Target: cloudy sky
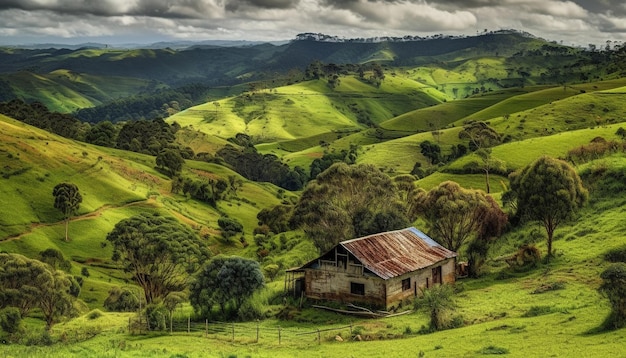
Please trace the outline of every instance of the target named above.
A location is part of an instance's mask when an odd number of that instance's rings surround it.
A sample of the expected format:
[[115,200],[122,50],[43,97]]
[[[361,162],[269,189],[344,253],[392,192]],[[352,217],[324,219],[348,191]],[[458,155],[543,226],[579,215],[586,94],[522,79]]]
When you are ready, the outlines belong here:
[[434,34],[471,35],[484,30],[514,29],[526,31],[552,41],[560,41],[568,45],[604,44],[607,40],[626,41],[626,2],[622,0],[360,0],[0,0],[0,45],[44,43],[57,43],[74,44],[92,41],[112,44],[137,43],[177,40],[288,40],[303,32],[321,33],[349,38],[362,37],[415,35],[425,36]]

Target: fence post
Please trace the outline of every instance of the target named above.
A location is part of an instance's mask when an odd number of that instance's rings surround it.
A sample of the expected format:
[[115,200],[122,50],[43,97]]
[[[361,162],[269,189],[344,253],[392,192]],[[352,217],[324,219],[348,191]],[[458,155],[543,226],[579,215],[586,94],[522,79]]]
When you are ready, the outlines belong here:
[[352,324],[350,324],[350,336],[352,336]]
[[321,337],[319,327],[317,330],[318,341],[318,345],[321,345]]
[[205,337],[209,338],[208,337],[208,319],[205,319]]
[[188,327],[187,331],[189,335],[190,332],[190,315],[188,315],[188,325],[187,329]]
[[235,325],[233,321],[232,326],[232,342],[234,342],[235,338]]
[[130,334],[132,334],[131,327],[131,317],[129,317],[128,328],[129,335]]
[[259,324],[259,320],[257,320],[256,329],[256,343],[260,342],[259,341],[259,331],[260,329]]
[[280,346],[281,342],[281,328],[282,327],[278,326],[278,343]]

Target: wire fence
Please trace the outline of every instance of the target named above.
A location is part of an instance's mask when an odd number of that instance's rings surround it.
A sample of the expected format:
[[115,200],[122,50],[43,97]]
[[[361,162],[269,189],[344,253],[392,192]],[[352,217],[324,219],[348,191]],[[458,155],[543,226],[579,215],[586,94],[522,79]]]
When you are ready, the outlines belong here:
[[[263,325],[259,322],[248,322],[242,323],[211,321],[207,320],[203,322],[193,321],[189,317],[185,320],[177,319],[167,323],[166,331],[171,333],[192,335],[238,343],[275,343],[280,344],[301,343],[320,344],[326,342],[340,340],[340,341],[354,339],[355,331],[353,325],[349,325],[318,329],[302,329],[290,327],[272,326]],[[129,334],[143,334],[150,330],[145,319],[129,318],[128,328]]]

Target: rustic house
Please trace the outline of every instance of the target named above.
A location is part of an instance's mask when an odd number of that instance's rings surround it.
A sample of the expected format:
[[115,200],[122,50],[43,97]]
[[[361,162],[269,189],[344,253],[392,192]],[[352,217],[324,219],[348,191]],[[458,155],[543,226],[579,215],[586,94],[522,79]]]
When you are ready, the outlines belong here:
[[406,229],[381,233],[342,242],[318,258],[298,268],[289,270],[285,288],[298,296],[302,295],[309,298],[355,303],[364,303],[390,310],[404,301],[418,295],[420,289],[443,283],[455,282],[455,262],[457,254],[443,247],[418,229],[412,227]]

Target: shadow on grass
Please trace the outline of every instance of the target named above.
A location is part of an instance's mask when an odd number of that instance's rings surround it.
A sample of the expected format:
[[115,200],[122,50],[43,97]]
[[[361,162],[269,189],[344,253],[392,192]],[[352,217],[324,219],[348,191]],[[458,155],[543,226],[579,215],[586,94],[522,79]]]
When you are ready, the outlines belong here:
[[590,336],[608,333],[626,327],[626,322],[623,318],[621,319],[613,312],[611,312],[599,326],[590,329],[580,334],[583,336]]

